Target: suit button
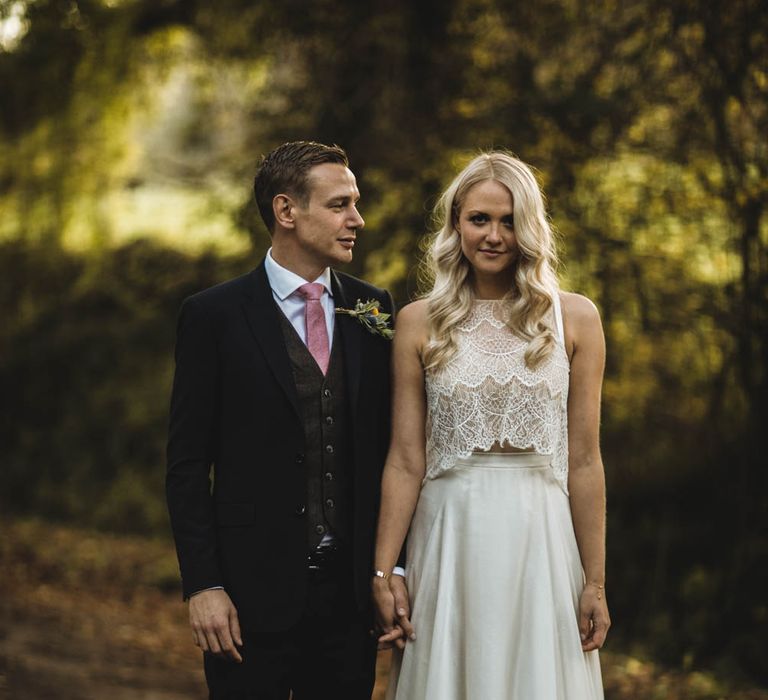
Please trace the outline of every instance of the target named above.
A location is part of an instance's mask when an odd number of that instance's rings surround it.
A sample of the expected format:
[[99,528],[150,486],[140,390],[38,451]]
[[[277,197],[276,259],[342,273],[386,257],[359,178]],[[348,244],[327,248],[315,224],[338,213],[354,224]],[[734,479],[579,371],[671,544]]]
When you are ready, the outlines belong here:
[[328,454],[332,454],[334,453],[334,449],[332,445],[328,444],[330,445],[326,445],[325,449]]
[[306,508],[304,505],[300,505],[296,507],[295,511],[296,515],[301,516],[306,512]]
[[324,475],[325,480],[329,482],[333,480],[334,479],[334,475],[330,472],[326,472]]
[[295,462],[299,464],[303,463],[305,456],[303,453],[297,453],[295,457]]
[[316,533],[320,535],[324,534],[326,530],[324,526],[322,525],[317,525],[315,528]]
[[331,416],[327,416],[325,419],[326,424],[329,425],[333,425],[334,421],[333,417]]
[[335,504],[334,500],[330,498],[326,500],[325,503],[328,508],[334,508]]
[[330,389],[325,388],[322,393],[325,398],[330,398],[332,395]]

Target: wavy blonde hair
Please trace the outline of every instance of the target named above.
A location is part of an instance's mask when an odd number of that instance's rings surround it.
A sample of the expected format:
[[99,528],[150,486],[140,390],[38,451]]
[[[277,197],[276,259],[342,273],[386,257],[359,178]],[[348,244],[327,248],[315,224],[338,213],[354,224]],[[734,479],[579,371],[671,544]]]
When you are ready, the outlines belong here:
[[559,288],[555,272],[557,260],[553,233],[546,214],[543,195],[529,166],[505,151],[490,151],[477,156],[461,171],[441,196],[434,210],[435,230],[427,246],[425,278],[432,281],[431,291],[426,294],[429,338],[423,354],[424,369],[438,369],[451,359],[456,351],[455,329],[469,314],[475,297],[471,281],[471,266],[461,251],[461,240],[457,229],[461,208],[470,189],[483,181],[494,180],[505,186],[512,195],[514,230],[518,254],[514,263],[514,282],[506,295],[508,316],[507,325],[518,336],[529,341],[524,356],[527,367],[534,368],[550,355],[555,346],[556,338],[548,316]]

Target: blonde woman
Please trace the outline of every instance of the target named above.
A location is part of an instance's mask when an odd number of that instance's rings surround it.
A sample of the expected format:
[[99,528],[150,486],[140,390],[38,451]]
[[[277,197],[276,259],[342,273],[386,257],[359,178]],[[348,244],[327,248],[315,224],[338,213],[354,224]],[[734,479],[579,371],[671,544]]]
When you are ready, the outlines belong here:
[[[598,653],[610,624],[605,592],[605,479],[599,448],[599,409],[605,350],[599,313],[587,298],[558,290],[555,250],[539,186],[529,167],[503,151],[478,155],[451,183],[437,207],[441,225],[429,250],[435,283],[426,297],[405,307],[399,315],[394,348],[393,434],[383,477],[373,588],[382,642],[397,643],[387,697],[409,700],[589,700],[603,697]],[[408,532],[406,576],[411,604],[395,598],[389,580]]]

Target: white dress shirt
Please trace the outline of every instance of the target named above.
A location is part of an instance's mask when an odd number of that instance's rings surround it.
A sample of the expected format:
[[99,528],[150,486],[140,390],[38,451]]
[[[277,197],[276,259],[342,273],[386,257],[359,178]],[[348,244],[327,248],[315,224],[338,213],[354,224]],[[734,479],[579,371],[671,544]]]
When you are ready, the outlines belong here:
[[[265,271],[276,303],[306,345],[305,298],[297,291],[300,286],[307,283],[305,279],[278,264],[272,256],[270,247],[265,259]],[[335,318],[335,308],[331,284],[331,275],[330,268],[326,268],[314,282],[322,284],[325,290],[321,298],[321,303],[324,310],[329,343],[329,354],[332,347]]]

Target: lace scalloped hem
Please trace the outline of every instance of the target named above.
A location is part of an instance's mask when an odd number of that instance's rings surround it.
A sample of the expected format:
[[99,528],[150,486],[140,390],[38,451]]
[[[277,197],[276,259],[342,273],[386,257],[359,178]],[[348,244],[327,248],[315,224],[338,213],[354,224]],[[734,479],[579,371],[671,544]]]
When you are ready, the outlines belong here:
[[[436,464],[428,465],[421,483],[422,488],[426,482],[435,479],[453,469],[458,462],[467,460],[474,454],[521,454],[529,452],[547,457],[551,459],[549,466],[558,484],[565,494],[569,496],[568,485],[568,470],[566,465],[565,469],[556,467],[553,455],[535,449],[518,448],[506,438],[501,441],[495,440],[484,446],[477,446],[471,449],[458,452],[449,460],[444,459]],[[520,453],[491,452],[490,450],[496,442],[522,450]]]

